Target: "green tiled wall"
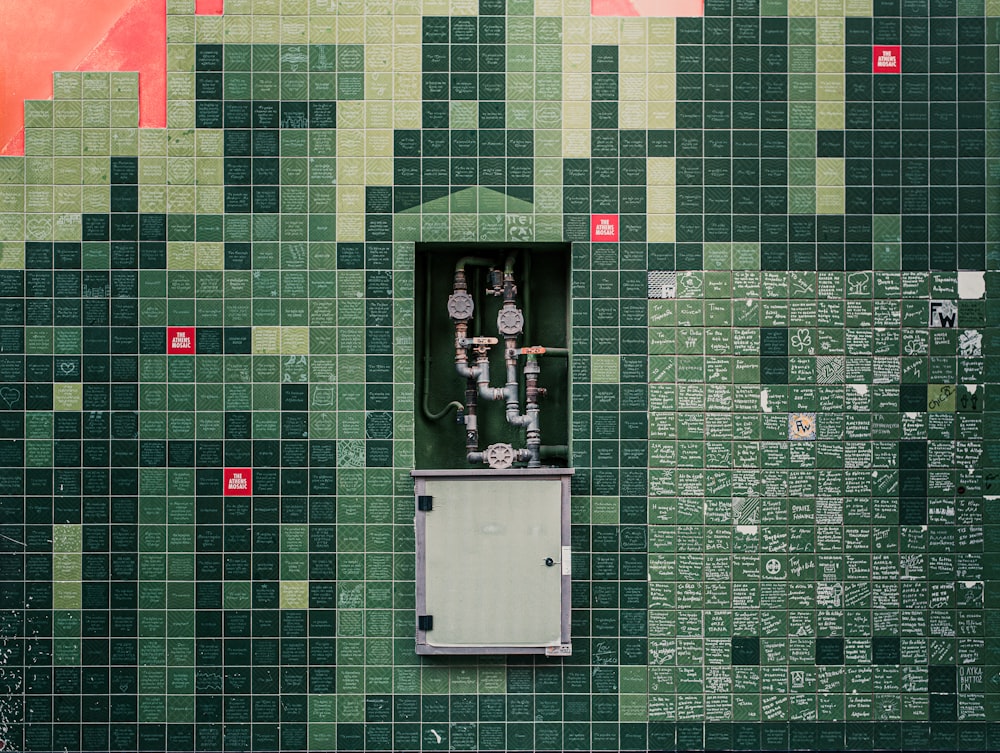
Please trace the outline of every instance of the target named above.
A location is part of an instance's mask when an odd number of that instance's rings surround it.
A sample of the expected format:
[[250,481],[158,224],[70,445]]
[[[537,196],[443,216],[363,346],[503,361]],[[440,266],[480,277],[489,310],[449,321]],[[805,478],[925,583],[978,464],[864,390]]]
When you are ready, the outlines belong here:
[[[25,157],[0,157],[0,742],[20,750],[758,749],[1000,748],[1000,430],[998,184],[1000,177],[1000,4],[995,0],[707,0],[704,18],[593,18],[586,0],[227,0],[224,16],[194,16],[194,0],[168,0],[168,127],[139,129],[136,74],[56,72],[53,100],[25,103]],[[570,242],[572,262],[573,657],[561,659],[502,657],[418,659],[415,653],[413,505],[416,243]],[[253,497],[222,497],[223,468],[253,468]],[[590,214],[619,215],[619,242],[590,244]],[[167,355],[167,327],[196,328],[196,355]],[[900,44],[902,73],[872,73],[873,50]]]

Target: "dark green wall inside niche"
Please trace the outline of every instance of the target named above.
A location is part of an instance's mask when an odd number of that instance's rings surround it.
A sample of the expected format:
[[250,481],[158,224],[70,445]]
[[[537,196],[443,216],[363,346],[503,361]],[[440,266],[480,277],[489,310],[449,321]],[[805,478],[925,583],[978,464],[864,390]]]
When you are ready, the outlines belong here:
[[[540,345],[551,348],[567,348],[570,262],[569,244],[457,244],[417,243],[414,294],[415,339],[415,466],[421,469],[470,467],[465,457],[465,430],[452,408],[440,418],[432,418],[452,401],[464,402],[465,380],[455,372],[455,327],[447,312],[447,300],[453,289],[455,266],[461,258],[471,256],[495,260],[500,270],[509,254],[515,254],[514,276],[517,287],[517,304],[525,316],[524,332],[519,339],[519,347]],[[548,391],[541,403],[542,446],[568,447],[570,394],[568,356],[541,356],[539,385]],[[497,316],[502,300],[486,293],[488,268],[470,264],[467,269],[468,288],[476,305],[468,336],[496,337],[501,341],[490,350],[491,385],[500,387],[504,381],[503,339],[497,333]],[[498,441],[524,447],[524,431],[510,426],[504,418],[504,403],[478,400],[478,409],[481,450]],[[554,448],[545,452],[544,464],[567,466],[567,452]],[[524,411],[523,379],[521,375],[521,406]],[[525,356],[519,356],[519,366],[523,368]]]

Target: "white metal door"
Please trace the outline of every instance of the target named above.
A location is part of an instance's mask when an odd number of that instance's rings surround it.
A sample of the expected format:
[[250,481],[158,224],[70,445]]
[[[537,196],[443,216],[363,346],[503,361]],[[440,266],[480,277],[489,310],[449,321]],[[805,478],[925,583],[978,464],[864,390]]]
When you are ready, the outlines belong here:
[[561,526],[562,484],[561,480],[473,479],[426,479],[426,494],[433,498],[433,510],[425,514],[426,613],[433,617],[433,629],[426,634],[427,643],[434,646],[544,646],[561,644]]

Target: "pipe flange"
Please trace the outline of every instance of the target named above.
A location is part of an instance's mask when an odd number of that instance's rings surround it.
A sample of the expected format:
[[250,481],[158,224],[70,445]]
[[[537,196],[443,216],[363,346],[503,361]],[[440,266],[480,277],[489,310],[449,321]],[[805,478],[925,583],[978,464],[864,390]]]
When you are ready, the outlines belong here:
[[447,306],[448,314],[450,318],[456,321],[467,321],[472,318],[474,307],[473,297],[464,291],[457,291],[448,297]]
[[517,308],[509,308],[505,307],[498,312],[497,323],[498,331],[505,336],[511,336],[519,334],[523,331],[524,321],[524,317],[522,311]]
[[506,469],[512,466],[516,457],[516,452],[511,444],[503,443],[496,443],[486,448],[484,455],[486,461],[490,468],[497,469]]

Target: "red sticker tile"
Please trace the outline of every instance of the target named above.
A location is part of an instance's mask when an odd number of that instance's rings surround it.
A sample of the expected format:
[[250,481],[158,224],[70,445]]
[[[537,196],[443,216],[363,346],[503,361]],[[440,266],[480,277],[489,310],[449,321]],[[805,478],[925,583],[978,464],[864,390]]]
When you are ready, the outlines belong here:
[[895,45],[877,45],[873,47],[873,73],[901,73],[901,46]]
[[619,216],[616,214],[593,214],[591,217],[591,242],[617,242],[619,239]]
[[195,327],[167,327],[167,354],[189,354],[193,355],[195,352]]
[[223,492],[224,496],[248,496],[252,495],[252,468],[224,468],[224,485]]
[[195,11],[196,15],[222,15],[224,7],[224,0],[196,0],[196,4]]

